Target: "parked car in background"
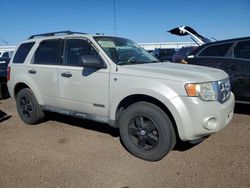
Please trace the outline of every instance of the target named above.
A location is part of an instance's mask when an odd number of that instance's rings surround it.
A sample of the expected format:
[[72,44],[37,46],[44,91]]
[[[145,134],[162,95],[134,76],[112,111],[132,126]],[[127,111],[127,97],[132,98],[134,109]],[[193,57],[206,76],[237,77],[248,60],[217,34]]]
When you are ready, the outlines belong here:
[[172,61],[173,56],[176,52],[175,48],[157,48],[152,52],[152,56],[153,54],[158,60],[162,62],[163,61]]
[[7,86],[7,68],[11,57],[14,51],[15,46],[6,46],[2,47],[1,45],[0,52],[0,99],[4,99],[9,97],[9,94]]
[[154,50],[146,50],[148,53],[152,54]]
[[1,57],[6,58],[10,58],[12,55],[14,51],[15,50],[4,50],[0,49],[0,59]]
[[237,103],[246,103],[250,104],[250,37],[246,37],[244,38],[238,38],[209,43],[201,46],[187,57],[185,60],[190,64],[200,65],[205,66],[219,68],[223,70],[229,74],[232,86],[232,90],[235,95]]
[[1,57],[0,60],[0,99],[3,99],[8,97],[9,95],[7,85],[7,69],[9,61],[10,61],[10,57]]
[[204,37],[192,28],[189,26],[179,26],[181,27],[174,28],[168,31],[169,32],[174,35],[181,36],[185,36],[190,35],[192,40],[198,45],[196,46],[190,46],[186,46],[181,48],[175,53],[173,57],[172,62],[181,63],[187,63],[184,59],[199,46],[200,46],[207,43],[211,42],[211,40],[205,37]]
[[186,47],[183,47],[178,50],[174,55],[172,59],[172,62],[178,63],[182,63],[186,64],[187,63],[184,59],[192,52],[198,47],[195,46],[190,46]]

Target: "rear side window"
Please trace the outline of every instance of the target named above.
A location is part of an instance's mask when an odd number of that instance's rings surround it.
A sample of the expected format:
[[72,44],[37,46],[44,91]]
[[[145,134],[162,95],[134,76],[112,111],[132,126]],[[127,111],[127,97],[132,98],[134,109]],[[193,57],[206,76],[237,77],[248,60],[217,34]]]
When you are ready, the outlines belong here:
[[58,64],[59,51],[60,49],[61,40],[45,40],[47,41],[42,41],[36,51],[35,54],[34,60],[34,64],[41,64],[54,65]]
[[234,43],[226,43],[224,44],[214,45],[206,48],[198,55],[201,56],[207,56],[220,57],[224,57],[230,48],[233,44]]
[[238,58],[249,59],[250,59],[250,41],[241,41],[243,42],[239,42],[236,46],[234,50],[234,57]]
[[18,64],[24,63],[25,60],[28,54],[35,43],[36,42],[28,42],[30,43],[25,43],[21,44],[17,51],[13,60],[13,63],[20,63]]

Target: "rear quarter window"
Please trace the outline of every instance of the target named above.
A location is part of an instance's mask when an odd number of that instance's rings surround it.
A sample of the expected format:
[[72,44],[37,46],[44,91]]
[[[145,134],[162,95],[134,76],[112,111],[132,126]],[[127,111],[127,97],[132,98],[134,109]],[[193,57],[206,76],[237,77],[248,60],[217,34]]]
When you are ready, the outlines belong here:
[[208,57],[206,56],[219,57],[224,57],[230,48],[233,44],[234,43],[224,43],[226,44],[221,44],[209,46],[202,51],[199,55],[201,57],[205,56]]
[[19,46],[19,48],[18,48],[13,60],[13,63],[17,63],[20,64],[24,63],[25,60],[28,54],[35,43],[36,42],[27,42],[29,43],[24,43]]
[[239,42],[236,46],[234,50],[234,57],[239,58],[245,59],[249,59],[250,61],[250,39],[249,41],[245,41]]

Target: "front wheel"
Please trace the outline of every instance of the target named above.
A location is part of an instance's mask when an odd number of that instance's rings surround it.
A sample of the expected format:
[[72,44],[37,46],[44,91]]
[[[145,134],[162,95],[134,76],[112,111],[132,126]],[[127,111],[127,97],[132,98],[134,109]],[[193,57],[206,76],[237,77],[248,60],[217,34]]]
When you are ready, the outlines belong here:
[[40,122],[44,117],[44,113],[41,108],[41,107],[38,103],[33,93],[30,88],[26,88],[21,90],[17,93],[16,101],[17,109],[17,110],[21,119],[26,123],[29,124],[36,124]]
[[126,109],[123,113],[120,119],[120,128],[119,126],[121,140],[129,152],[138,157],[145,160],[152,161],[156,161],[161,159],[172,150],[176,142],[176,137],[174,129],[171,121],[167,115],[157,106],[153,104],[146,102],[137,102]]

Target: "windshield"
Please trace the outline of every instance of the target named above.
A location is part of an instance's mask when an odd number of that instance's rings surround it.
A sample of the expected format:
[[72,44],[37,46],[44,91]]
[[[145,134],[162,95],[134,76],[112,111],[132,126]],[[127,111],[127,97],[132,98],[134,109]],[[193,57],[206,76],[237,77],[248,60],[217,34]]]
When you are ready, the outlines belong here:
[[158,60],[145,50],[137,44],[130,40],[122,38],[98,36],[99,37],[93,37],[105,52],[113,61],[115,63],[119,65],[125,65],[123,64],[129,65],[134,64],[149,63],[158,62]]

